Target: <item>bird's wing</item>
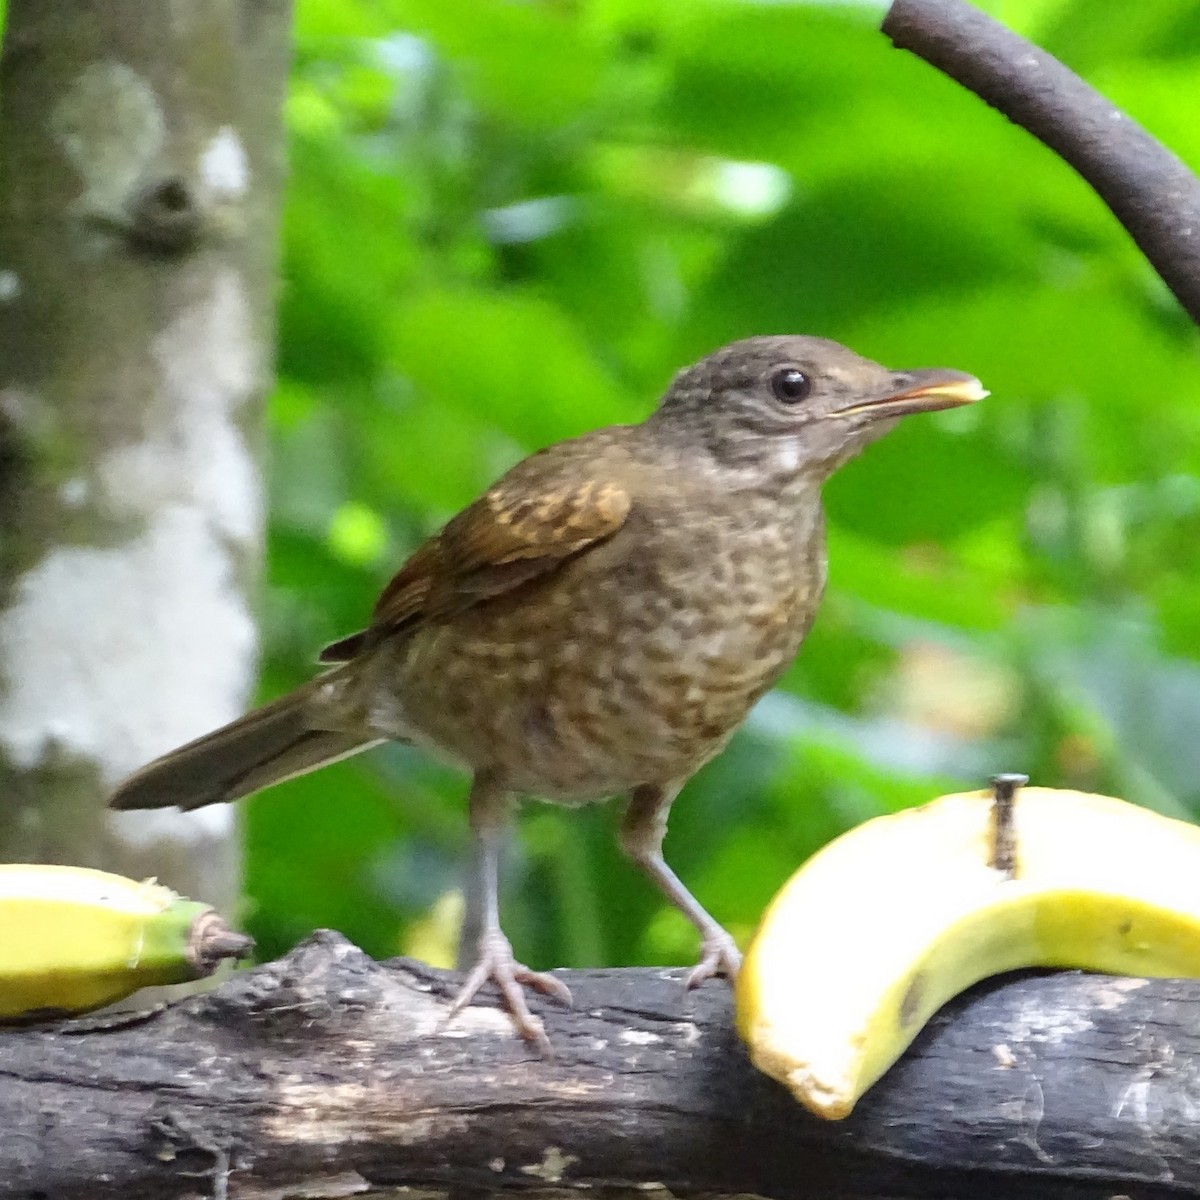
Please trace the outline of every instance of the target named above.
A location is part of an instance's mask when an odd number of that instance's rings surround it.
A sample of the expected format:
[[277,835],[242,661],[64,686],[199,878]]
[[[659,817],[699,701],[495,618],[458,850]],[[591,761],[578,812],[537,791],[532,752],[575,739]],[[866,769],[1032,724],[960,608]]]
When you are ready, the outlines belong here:
[[425,619],[445,616],[509,591],[545,573],[616,532],[624,524],[632,504],[630,493],[593,464],[591,474],[576,454],[557,462],[553,452],[544,452],[519,464],[478,500],[453,518],[440,533],[419,547],[384,589],[375,607],[370,628],[325,648],[320,659],[326,662],[346,661],[386,634]]

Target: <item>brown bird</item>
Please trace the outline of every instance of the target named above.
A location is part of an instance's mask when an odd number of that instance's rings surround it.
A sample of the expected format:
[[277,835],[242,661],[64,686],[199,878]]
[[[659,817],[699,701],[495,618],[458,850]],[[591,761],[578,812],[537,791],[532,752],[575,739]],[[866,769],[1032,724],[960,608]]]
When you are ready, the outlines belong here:
[[987,395],[975,377],[953,370],[891,371],[827,339],[773,335],[734,342],[678,373],[654,413],[640,424],[605,428],[549,447],[519,463],[414,553],[382,592],[368,629],[327,647],[320,660],[340,665],[286,696],[148,765],[118,787],[113,808],[197,807],[240,797],[390,739],[425,746],[472,772],[468,813],[483,870],[484,913],[476,963],[454,1004],[457,1012],[489,978],[497,984],[523,1037],[544,1043],[542,1023],[528,1009],[521,984],[570,1000],[562,982],[517,963],[498,919],[497,851],[516,796],[528,794],[571,806],[629,792],[619,837],[622,849],[701,933],[703,953],[687,985],[721,972],[733,979],[741,959],[732,939],[690,893],[661,857],[668,811],[683,782],[722,749],[749,710],[792,660],[814,617],[827,575],[820,487],[833,471],[906,415],[963,405]]

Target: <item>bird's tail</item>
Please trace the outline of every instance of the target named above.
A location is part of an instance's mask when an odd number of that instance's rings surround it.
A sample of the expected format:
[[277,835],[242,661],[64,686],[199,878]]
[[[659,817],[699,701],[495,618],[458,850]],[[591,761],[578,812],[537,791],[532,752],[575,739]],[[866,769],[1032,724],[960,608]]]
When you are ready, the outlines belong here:
[[358,734],[313,728],[312,704],[317,688],[329,682],[326,675],[148,764],[122,782],[108,801],[114,809],[146,809],[175,806],[185,810],[236,799],[369,748],[378,742]]

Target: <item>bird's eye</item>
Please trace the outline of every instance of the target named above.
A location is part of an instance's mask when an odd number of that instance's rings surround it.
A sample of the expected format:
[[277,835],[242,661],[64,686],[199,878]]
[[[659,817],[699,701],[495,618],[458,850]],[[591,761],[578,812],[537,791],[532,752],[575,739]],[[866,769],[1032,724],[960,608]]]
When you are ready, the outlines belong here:
[[791,405],[802,401],[811,393],[812,381],[803,371],[793,367],[777,370],[772,377],[771,384],[774,395],[782,403]]

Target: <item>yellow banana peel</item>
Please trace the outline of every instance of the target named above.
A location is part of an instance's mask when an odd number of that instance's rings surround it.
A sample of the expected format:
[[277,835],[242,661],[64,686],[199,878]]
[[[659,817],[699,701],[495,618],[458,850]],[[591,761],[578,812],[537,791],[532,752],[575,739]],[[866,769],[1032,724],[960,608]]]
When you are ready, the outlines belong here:
[[1200,975],[1200,829],[1110,797],[1054,789],[997,787],[997,791],[948,795],[922,807],[871,820],[824,847],[793,876],[772,901],[746,954],[736,993],[737,1025],[757,1067],[785,1084],[805,1107],[824,1118],[841,1119],[907,1048],[919,1030],[948,999],[985,977],[1023,967],[1079,968],[1125,976],[1192,977]]
[[152,881],[140,882],[101,871],[66,866],[14,864],[0,866],[0,1020],[86,1012],[122,998],[145,986],[182,982],[210,974],[223,958],[244,956],[254,944],[251,939],[230,929],[210,906],[183,898]]

